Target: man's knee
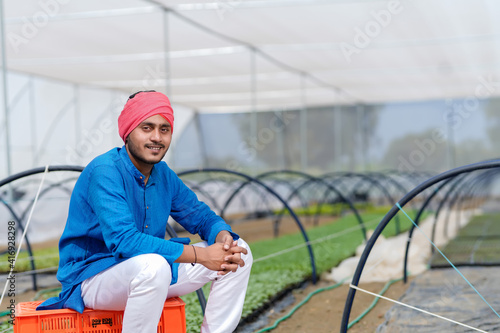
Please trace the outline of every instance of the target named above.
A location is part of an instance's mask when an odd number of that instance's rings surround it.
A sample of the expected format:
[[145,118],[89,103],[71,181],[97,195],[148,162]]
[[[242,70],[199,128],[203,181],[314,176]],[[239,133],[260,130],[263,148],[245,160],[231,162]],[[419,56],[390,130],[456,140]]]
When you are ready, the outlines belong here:
[[171,281],[171,269],[169,264],[164,257],[157,254],[145,254],[135,257],[135,261],[140,265],[140,269],[134,279],[136,285],[141,284],[147,284],[148,288],[159,289],[157,290],[167,292]]
[[240,246],[246,249],[247,251],[247,255],[243,254],[242,257],[245,263],[245,266],[251,267],[253,263],[253,256],[250,247],[242,238],[238,239],[238,246]]

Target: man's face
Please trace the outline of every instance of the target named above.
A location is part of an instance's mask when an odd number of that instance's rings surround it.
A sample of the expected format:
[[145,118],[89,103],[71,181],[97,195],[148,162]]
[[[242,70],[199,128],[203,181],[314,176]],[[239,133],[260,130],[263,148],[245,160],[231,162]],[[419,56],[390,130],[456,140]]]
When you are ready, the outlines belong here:
[[145,174],[146,171],[150,171],[151,166],[161,161],[169,148],[172,136],[171,126],[167,120],[160,115],[155,115],[146,119],[137,126],[129,135],[126,142],[126,147],[132,162],[137,168],[137,169]]

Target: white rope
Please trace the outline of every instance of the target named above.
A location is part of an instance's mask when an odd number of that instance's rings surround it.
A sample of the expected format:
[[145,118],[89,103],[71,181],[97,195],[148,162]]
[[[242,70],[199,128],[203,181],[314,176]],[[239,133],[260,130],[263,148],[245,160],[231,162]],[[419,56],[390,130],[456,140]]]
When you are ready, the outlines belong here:
[[416,307],[400,302],[372,292],[366,290],[356,286],[350,284],[350,287],[356,290],[358,290],[374,296],[380,298],[384,299],[391,302],[395,303],[426,314],[442,319],[461,326],[474,330],[479,332],[488,333],[488,332],[459,322],[442,316],[436,314]]
[[269,259],[283,254],[288,253],[303,247],[307,246],[309,243],[310,242],[306,242],[303,244],[297,245],[290,248],[285,249],[260,258],[256,259],[255,259],[253,263],[255,263]]
[[[262,261],[284,254],[288,253],[301,248],[328,240],[332,239],[337,238],[346,234],[353,232],[362,228],[362,225],[358,225],[353,227],[349,228],[337,233],[333,234],[311,241],[305,242],[295,246],[279,251],[257,259],[255,259],[253,263],[256,263]],[[363,226],[365,226],[379,220],[380,219],[375,219],[368,222]]]
[[12,272],[14,271],[15,265],[16,262],[19,254],[30,223],[36,205],[47,174],[48,173],[49,165],[46,165],[44,173],[43,173],[41,182],[37,192],[26,223],[16,254],[15,258],[5,284],[0,300],[0,306],[2,304],[6,290],[9,283],[9,281],[12,277]]

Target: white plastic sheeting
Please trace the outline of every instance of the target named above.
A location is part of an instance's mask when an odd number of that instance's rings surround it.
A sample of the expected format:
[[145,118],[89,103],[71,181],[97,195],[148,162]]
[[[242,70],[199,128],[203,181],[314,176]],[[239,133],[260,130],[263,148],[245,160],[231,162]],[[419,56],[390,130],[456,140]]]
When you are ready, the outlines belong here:
[[[361,277],[361,282],[385,282],[402,277],[404,264],[405,252],[409,233],[405,232],[401,234],[387,239],[382,236],[379,236],[372,249],[368,258]],[[425,271],[428,267],[429,260],[432,254],[430,241],[432,237],[432,232],[434,221],[434,215],[422,221],[419,225],[419,229],[414,230],[412,237],[410,249],[408,256],[408,272],[412,275],[417,275]],[[434,244],[441,248],[457,235],[458,231],[468,223],[473,215],[477,215],[481,213],[480,211],[472,211],[462,212],[452,211],[441,213],[436,225]],[[349,283],[355,271],[366,244],[362,244],[356,250],[356,256],[344,260],[326,276],[324,277],[336,281],[342,281]],[[449,223],[445,223],[448,213],[449,215]],[[370,231],[370,236],[374,232]]]
[[8,69],[43,76],[130,92],[145,87],[168,92],[174,102],[204,112],[231,112],[339,104],[371,103],[448,98],[486,98],[499,95],[500,2],[492,0],[391,0],[387,1],[363,0],[257,0],[180,1],[158,0],[151,1],[129,0],[3,0],[6,27],[5,40]]

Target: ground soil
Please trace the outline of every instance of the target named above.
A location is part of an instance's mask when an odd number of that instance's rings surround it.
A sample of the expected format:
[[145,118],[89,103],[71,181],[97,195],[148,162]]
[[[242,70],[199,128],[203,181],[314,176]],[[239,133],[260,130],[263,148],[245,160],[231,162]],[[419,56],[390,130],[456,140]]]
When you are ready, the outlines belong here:
[[[301,307],[289,318],[279,323],[277,327],[271,331],[277,333],[282,333],[339,332],[346,299],[349,289],[348,285],[344,285],[335,289],[318,293],[311,297],[311,299]],[[384,300],[379,300],[376,306],[356,324],[349,329],[349,333],[359,333],[374,332],[378,326],[384,322],[384,315],[393,304]],[[272,326],[276,320],[281,318],[288,314],[293,307],[304,299],[312,292],[318,289],[330,286],[333,283],[322,280],[316,285],[311,285],[301,290],[294,291],[295,300],[294,304],[279,312],[272,314],[269,318],[269,326]],[[374,300],[373,296],[361,292],[357,292],[350,317],[351,322],[360,315]],[[398,299],[408,287],[400,281],[390,287],[386,292],[384,296],[394,299]],[[359,286],[365,289],[377,293],[383,289],[385,283],[371,283]]]
[[[347,295],[349,288],[347,284],[335,289],[321,292],[315,295],[289,318],[278,325],[272,332],[281,333],[339,332],[343,312]],[[232,227],[234,231],[248,242],[271,238],[273,234],[273,221],[266,219],[261,219],[234,224]],[[393,304],[384,300],[379,300],[378,305],[349,330],[349,333],[374,332],[379,325],[384,322],[384,315]],[[334,282],[322,279],[315,285],[309,284],[305,287],[292,291],[294,303],[279,311],[270,311],[267,323],[263,322],[262,328],[270,326],[277,320],[289,313],[292,308],[299,303],[315,290],[333,285]],[[375,297],[361,292],[356,293],[350,318],[350,322],[364,311],[373,301]],[[404,293],[408,286],[401,282],[397,282],[391,286],[384,296],[394,299],[398,299]],[[279,235],[295,233],[299,230],[292,218],[284,218],[280,224]],[[312,219],[302,219],[306,229],[331,222],[332,217],[326,217],[319,220],[317,225]],[[381,291],[386,283],[371,283],[359,286],[377,294]],[[33,296],[34,291],[18,297],[18,301],[30,300]],[[55,244],[52,242],[47,242],[40,247]],[[179,237],[188,236],[181,232]],[[194,240],[192,235],[188,235]]]

